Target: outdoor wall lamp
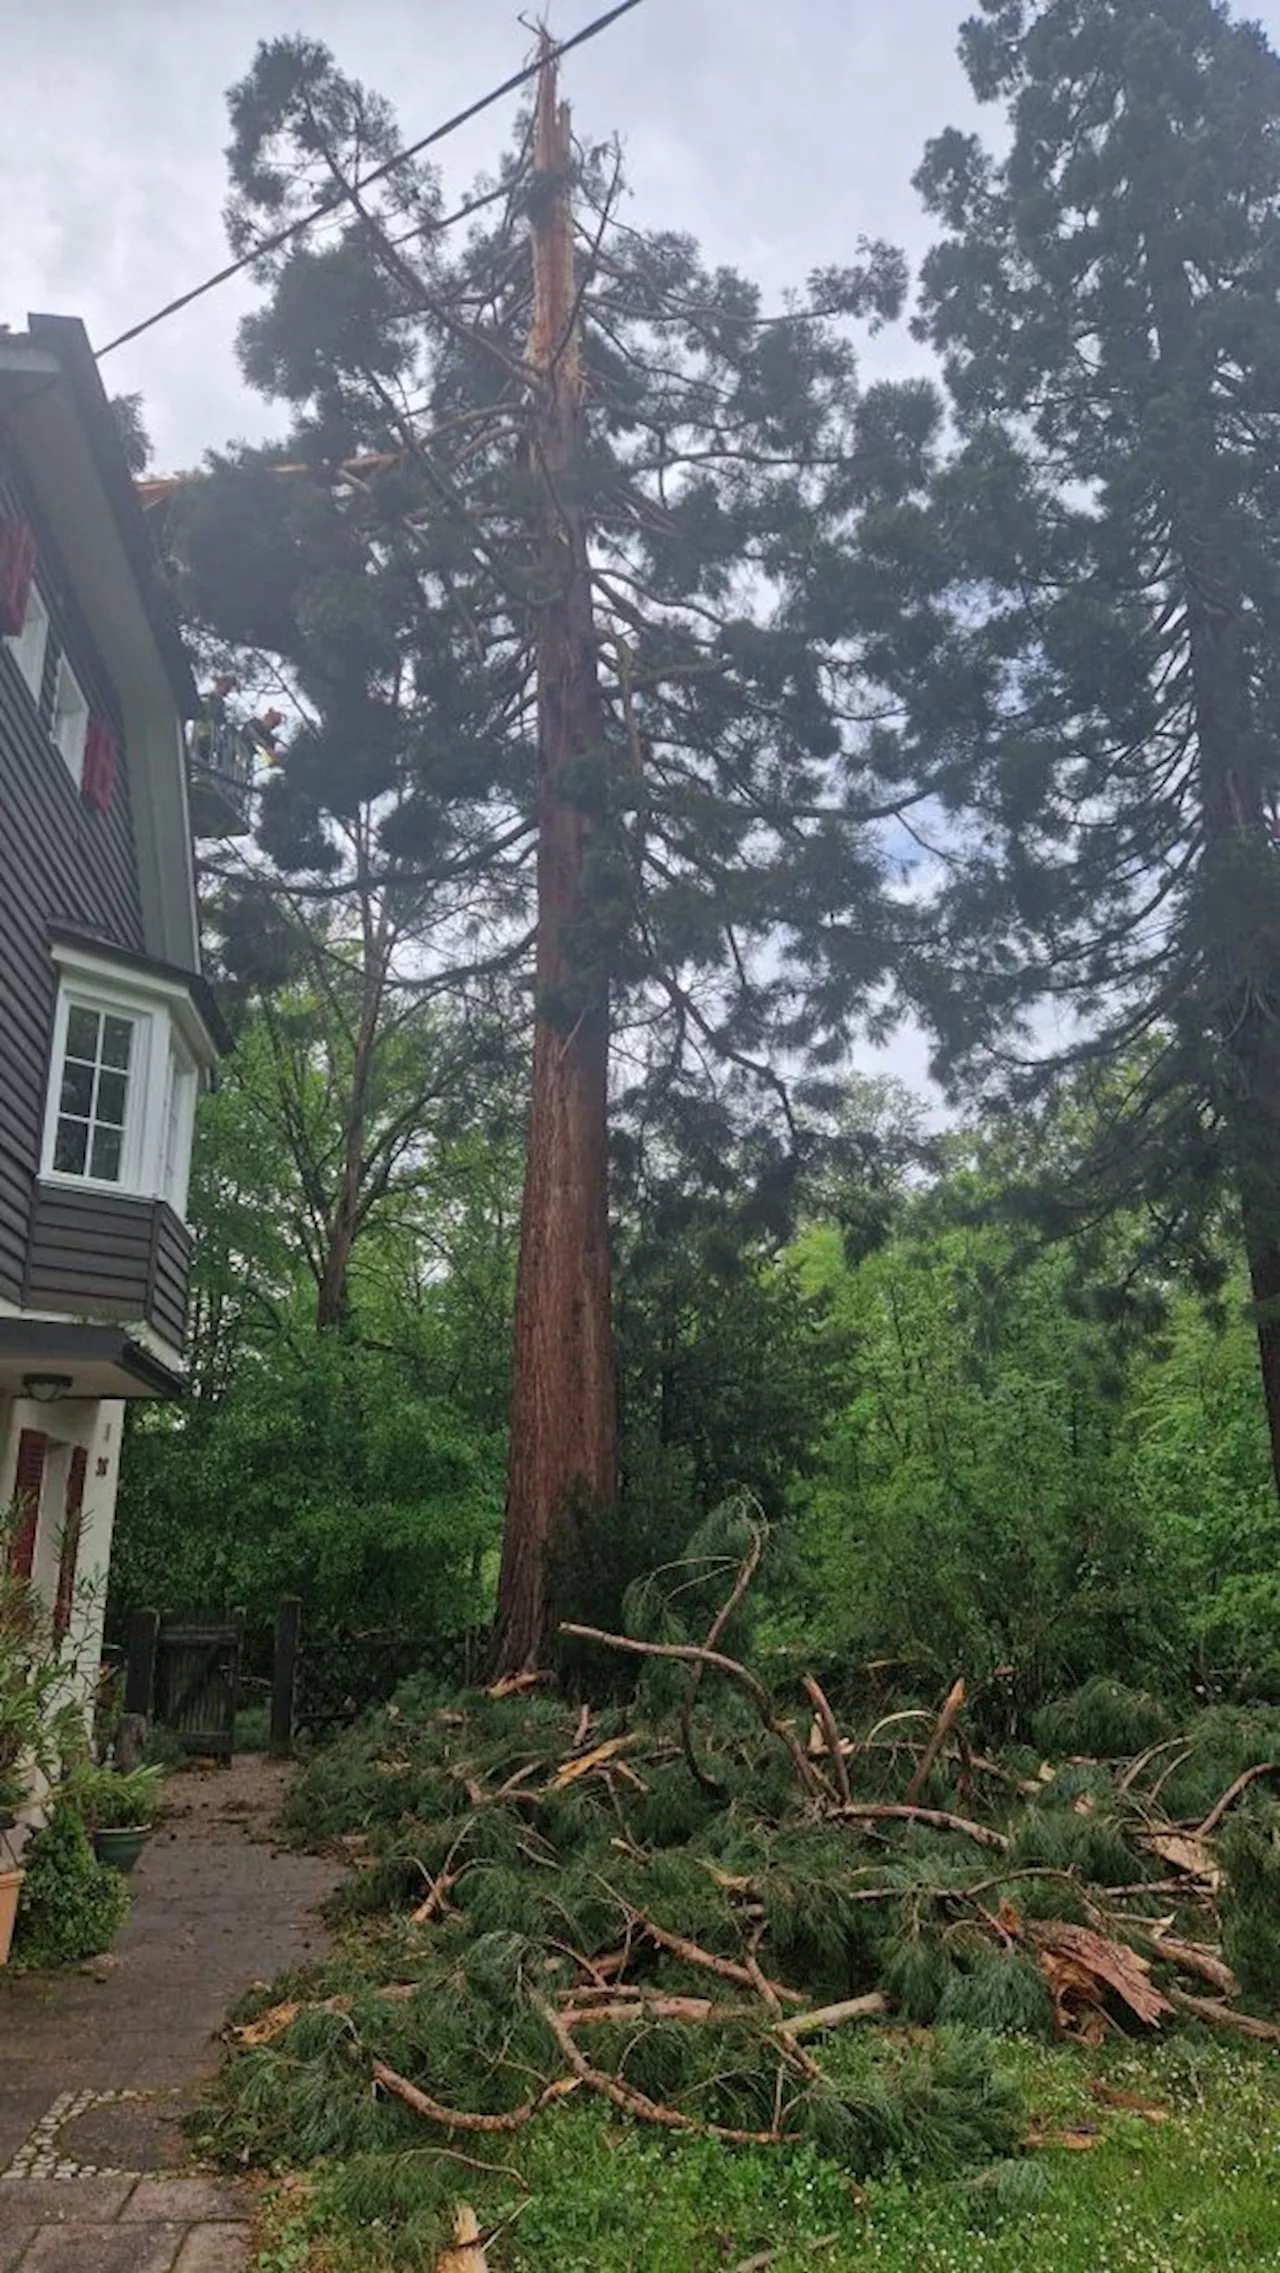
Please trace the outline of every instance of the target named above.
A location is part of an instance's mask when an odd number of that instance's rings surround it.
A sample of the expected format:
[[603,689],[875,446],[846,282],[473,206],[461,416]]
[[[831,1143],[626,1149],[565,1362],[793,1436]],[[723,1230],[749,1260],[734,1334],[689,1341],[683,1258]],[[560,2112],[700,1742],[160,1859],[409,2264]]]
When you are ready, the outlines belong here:
[[37,1402],[50,1404],[65,1396],[73,1386],[73,1376],[57,1373],[30,1373],[23,1376],[23,1391],[26,1396]]

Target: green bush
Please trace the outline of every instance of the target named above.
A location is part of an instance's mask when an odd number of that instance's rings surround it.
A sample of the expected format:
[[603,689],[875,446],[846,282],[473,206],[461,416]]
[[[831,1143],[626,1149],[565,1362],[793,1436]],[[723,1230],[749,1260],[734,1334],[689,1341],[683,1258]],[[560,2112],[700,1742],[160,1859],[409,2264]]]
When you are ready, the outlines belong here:
[[1224,1955],[1235,1970],[1246,1993],[1273,2009],[1280,2009],[1280,1809],[1272,1807],[1255,1816],[1242,1814],[1227,1823],[1220,1849],[1228,1880],[1221,1907]]
[[48,1824],[34,1836],[26,1855],[26,1875],[20,1895],[13,1951],[14,1962],[21,1967],[49,1967],[75,1963],[106,1950],[127,1914],[130,1899],[124,1877],[96,1862],[81,1816],[71,1804],[58,1804]]
[[1155,1697],[1128,1687],[1118,1679],[1100,1673],[1060,1700],[1044,1707],[1034,1718],[1033,1731],[1036,1744],[1049,1756],[1078,1755],[1101,1759],[1130,1757],[1172,1735],[1177,1725],[1167,1706]]
[[129,1609],[151,1601],[173,1608],[244,1606],[250,1635],[270,1635],[280,1595],[302,1596],[311,1632],[357,1624],[429,1639],[476,1623],[485,1602],[484,1561],[500,1530],[504,1472],[504,1443],[467,1420],[456,1399],[430,1391],[409,1361],[328,1336],[280,1348],[267,1365],[247,1361],[223,1400],[132,1423],[112,1560],[109,1620],[115,1630]]

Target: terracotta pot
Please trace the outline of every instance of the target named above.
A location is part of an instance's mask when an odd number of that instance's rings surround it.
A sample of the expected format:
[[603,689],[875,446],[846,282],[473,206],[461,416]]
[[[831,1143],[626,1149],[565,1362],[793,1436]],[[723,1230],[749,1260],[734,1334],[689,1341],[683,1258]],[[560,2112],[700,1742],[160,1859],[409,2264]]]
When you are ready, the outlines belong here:
[[0,1966],[6,1965],[9,1955],[20,1892],[25,1876],[23,1869],[0,1868]]
[[114,1869],[124,1875],[131,1873],[150,1834],[151,1825],[99,1828],[93,1835],[94,1851],[99,1862]]

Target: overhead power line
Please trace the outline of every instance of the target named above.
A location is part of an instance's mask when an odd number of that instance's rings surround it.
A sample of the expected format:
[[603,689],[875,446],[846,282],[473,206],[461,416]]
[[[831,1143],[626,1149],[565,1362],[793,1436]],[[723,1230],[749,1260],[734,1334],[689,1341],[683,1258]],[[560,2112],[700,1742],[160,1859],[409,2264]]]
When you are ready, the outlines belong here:
[[129,343],[289,242],[292,238],[336,210],[354,191],[364,191],[454,132],[535,77],[548,59],[555,61],[596,37],[640,4],[642,0],[621,0],[612,8],[529,64],[362,178],[359,182],[339,189],[315,205],[307,214],[277,231],[190,290],[172,300],[95,351],[98,359]]

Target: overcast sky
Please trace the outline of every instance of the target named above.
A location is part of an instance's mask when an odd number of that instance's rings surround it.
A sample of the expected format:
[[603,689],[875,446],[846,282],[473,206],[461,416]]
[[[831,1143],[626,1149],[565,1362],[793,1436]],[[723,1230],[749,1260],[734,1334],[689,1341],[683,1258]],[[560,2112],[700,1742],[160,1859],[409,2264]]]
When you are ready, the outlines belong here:
[[[301,30],[331,46],[343,68],[393,97],[407,139],[414,139],[520,66],[531,46],[515,0],[0,0],[5,29],[4,220],[0,241],[0,319],[19,326],[30,309],[80,315],[100,344],[222,265],[227,88],[249,69],[258,40]],[[917,257],[929,238],[909,182],[927,136],[972,113],[954,47],[966,0],[642,0],[643,5],[566,63],[566,87],[583,140],[624,137],[636,220],[692,231],[712,258],[744,268],[774,297],[817,265],[850,257],[859,233],[889,237]],[[112,391],[141,391],[160,470],[191,464],[207,445],[272,430],[272,413],[240,389],[233,353],[235,326],[253,291],[233,283],[103,363]],[[459,188],[502,151],[515,105],[508,101],[441,147],[446,183]],[[550,24],[563,37],[602,12],[606,0],[552,0]],[[909,341],[884,339],[874,355],[877,369],[914,356]]]
[[[393,98],[406,139],[412,141],[517,69],[531,51],[520,0],[0,0],[4,39],[3,228],[0,232],[0,320],[20,328],[30,310],[78,315],[101,344],[216,270],[228,257],[222,225],[227,88],[249,70],[258,40],[304,31],[331,46],[342,68]],[[565,83],[579,135],[592,143],[618,131],[625,145],[635,221],[694,233],[709,259],[743,268],[773,301],[815,266],[851,258],[860,233],[901,244],[915,268],[931,237],[910,182],[926,141],[948,124],[999,123],[973,106],[954,51],[971,0],[644,0],[636,11],[566,62]],[[237,280],[103,362],[110,391],[142,393],[157,471],[178,470],[233,437],[263,438],[284,422],[241,387],[234,357],[235,326],[254,294]],[[444,144],[439,156],[447,187],[460,190],[503,150],[515,104],[508,101]],[[868,347],[863,368],[883,373],[918,366],[922,353],[897,329]],[[607,0],[548,0],[550,28],[564,38],[603,11]],[[917,1036],[903,1035],[886,1061],[906,1078],[921,1080],[925,1053]],[[1259,0],[1248,10],[1280,45],[1280,0]]]

